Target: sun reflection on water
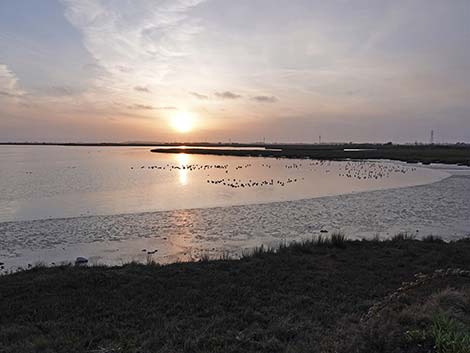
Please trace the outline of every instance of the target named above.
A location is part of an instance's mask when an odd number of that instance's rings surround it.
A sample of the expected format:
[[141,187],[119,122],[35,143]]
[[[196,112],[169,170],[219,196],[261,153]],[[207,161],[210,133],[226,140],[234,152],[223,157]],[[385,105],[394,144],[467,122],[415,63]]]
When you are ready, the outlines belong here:
[[[178,155],[177,153],[177,160],[180,168],[179,171],[179,180],[180,184],[184,186],[188,184],[188,169],[186,169],[186,168],[189,163],[190,158],[188,154],[183,153],[179,153]],[[182,168],[184,167],[185,169]]]

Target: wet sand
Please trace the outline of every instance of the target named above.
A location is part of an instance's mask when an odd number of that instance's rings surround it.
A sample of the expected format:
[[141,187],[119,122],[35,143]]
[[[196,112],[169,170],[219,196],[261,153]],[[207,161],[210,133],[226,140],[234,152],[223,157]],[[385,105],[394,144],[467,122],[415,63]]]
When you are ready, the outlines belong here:
[[0,254],[0,260],[10,267],[23,266],[27,263],[73,261],[76,256],[85,256],[95,263],[120,264],[134,260],[144,262],[148,259],[147,251],[159,250],[150,259],[164,263],[179,261],[197,260],[204,254],[217,256],[227,252],[235,256],[246,250],[262,244],[270,244],[312,237],[325,230],[330,233],[338,230],[353,238],[378,236],[386,238],[400,232],[409,232],[419,237],[432,234],[448,239],[457,239],[470,234],[470,175],[455,175],[438,182],[426,185],[294,201],[227,207],[118,215],[0,223],[0,232],[3,236],[3,245]]

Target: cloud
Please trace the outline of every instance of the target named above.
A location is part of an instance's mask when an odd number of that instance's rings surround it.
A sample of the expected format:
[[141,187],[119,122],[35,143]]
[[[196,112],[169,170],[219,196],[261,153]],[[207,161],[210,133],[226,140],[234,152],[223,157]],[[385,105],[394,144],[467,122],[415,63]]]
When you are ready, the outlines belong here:
[[16,76],[5,64],[0,64],[0,96],[11,98],[17,98],[23,96],[25,92],[21,90],[18,86],[18,81]]
[[137,110],[176,110],[177,108],[172,106],[168,106],[156,107],[151,105],[139,104],[134,104],[127,107],[128,109]]
[[122,92],[133,81],[139,80],[140,87],[154,86],[162,83],[166,76],[178,71],[177,60],[188,55],[188,51],[193,37],[202,30],[198,20],[190,17],[187,12],[206,0],[121,1],[93,0],[61,0],[64,5],[66,19],[82,33],[85,47],[94,58],[99,66],[103,67],[110,75],[102,82],[96,82],[98,86],[111,91]]
[[279,100],[277,97],[273,96],[267,96],[261,95],[259,96],[255,96],[251,98],[253,100],[258,102],[267,103],[274,103],[278,101]]
[[214,95],[219,98],[224,99],[237,99],[243,97],[240,95],[229,91],[225,91],[223,92],[215,92]]
[[150,105],[138,104],[134,104],[130,106],[128,106],[129,109],[138,110],[153,110],[156,108]]
[[151,93],[150,89],[146,87],[142,86],[135,86],[134,89],[135,91],[140,92],[147,93]]
[[198,99],[202,100],[206,100],[210,98],[206,95],[201,94],[196,92],[190,92],[190,94]]
[[17,97],[17,95],[4,91],[0,91],[0,96],[11,97]]
[[[0,47],[5,48],[0,63],[0,120],[7,116],[35,117],[52,126],[55,121],[81,116],[83,126],[93,126],[96,120],[112,116],[119,120],[142,118],[152,120],[153,131],[142,125],[129,123],[123,133],[132,134],[139,130],[162,138],[164,131],[153,121],[177,111],[172,105],[200,113],[208,129],[232,129],[241,120],[228,117],[238,117],[244,121],[264,121],[268,129],[276,130],[271,120],[279,116],[289,117],[286,124],[297,130],[301,138],[306,131],[299,116],[329,124],[331,119],[356,121],[356,115],[365,121],[381,120],[385,127],[391,115],[398,126],[407,118],[438,129],[432,119],[452,120],[468,112],[470,87],[468,37],[465,14],[470,2],[462,1],[449,3],[420,1],[374,2],[366,0],[351,5],[348,1],[299,0],[287,10],[281,6],[269,6],[269,0],[215,1],[189,0],[59,0],[53,7],[62,12],[69,23],[47,22],[49,18],[55,18],[48,5],[34,23],[61,35],[49,37],[35,31],[19,31],[12,21],[2,21],[9,12],[0,11],[0,22],[5,25],[0,36]],[[341,133],[350,129],[334,127],[329,134]],[[426,17],[416,10],[426,2]],[[460,135],[463,127],[446,129]],[[279,23],[285,24],[285,30],[279,31]],[[9,9],[17,12],[14,5],[6,5]],[[48,62],[51,51],[56,59]],[[111,127],[102,133],[112,134]],[[72,95],[71,87],[80,93]],[[390,116],[379,115],[388,111]]]
[[71,96],[75,95],[79,93],[79,90],[73,87],[67,86],[50,86],[52,87],[47,87],[43,89],[44,92],[52,96]]

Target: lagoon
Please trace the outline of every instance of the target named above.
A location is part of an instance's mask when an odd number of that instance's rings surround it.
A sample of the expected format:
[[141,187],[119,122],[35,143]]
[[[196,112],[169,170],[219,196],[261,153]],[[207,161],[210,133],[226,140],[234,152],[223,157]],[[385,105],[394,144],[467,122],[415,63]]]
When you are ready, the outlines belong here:
[[178,154],[154,154],[144,147],[1,146],[0,190],[0,261],[13,268],[41,262],[49,264],[72,261],[78,256],[87,256],[93,263],[119,264],[130,261],[146,261],[150,259],[163,263],[196,260],[204,255],[217,256],[227,253],[236,256],[256,246],[308,238],[326,232],[340,231],[351,237],[387,237],[402,231],[411,232],[417,236],[433,234],[452,239],[467,236],[470,230],[469,209],[470,176],[467,168],[447,166],[425,166],[383,161],[327,161]]

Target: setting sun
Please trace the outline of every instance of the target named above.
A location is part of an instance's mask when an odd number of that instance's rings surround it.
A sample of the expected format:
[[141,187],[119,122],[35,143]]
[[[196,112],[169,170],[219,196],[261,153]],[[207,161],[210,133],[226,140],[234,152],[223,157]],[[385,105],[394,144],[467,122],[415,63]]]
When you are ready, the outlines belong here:
[[172,127],[177,131],[181,133],[185,133],[190,131],[193,127],[193,119],[194,121],[192,114],[188,112],[179,112],[172,117],[171,123]]

